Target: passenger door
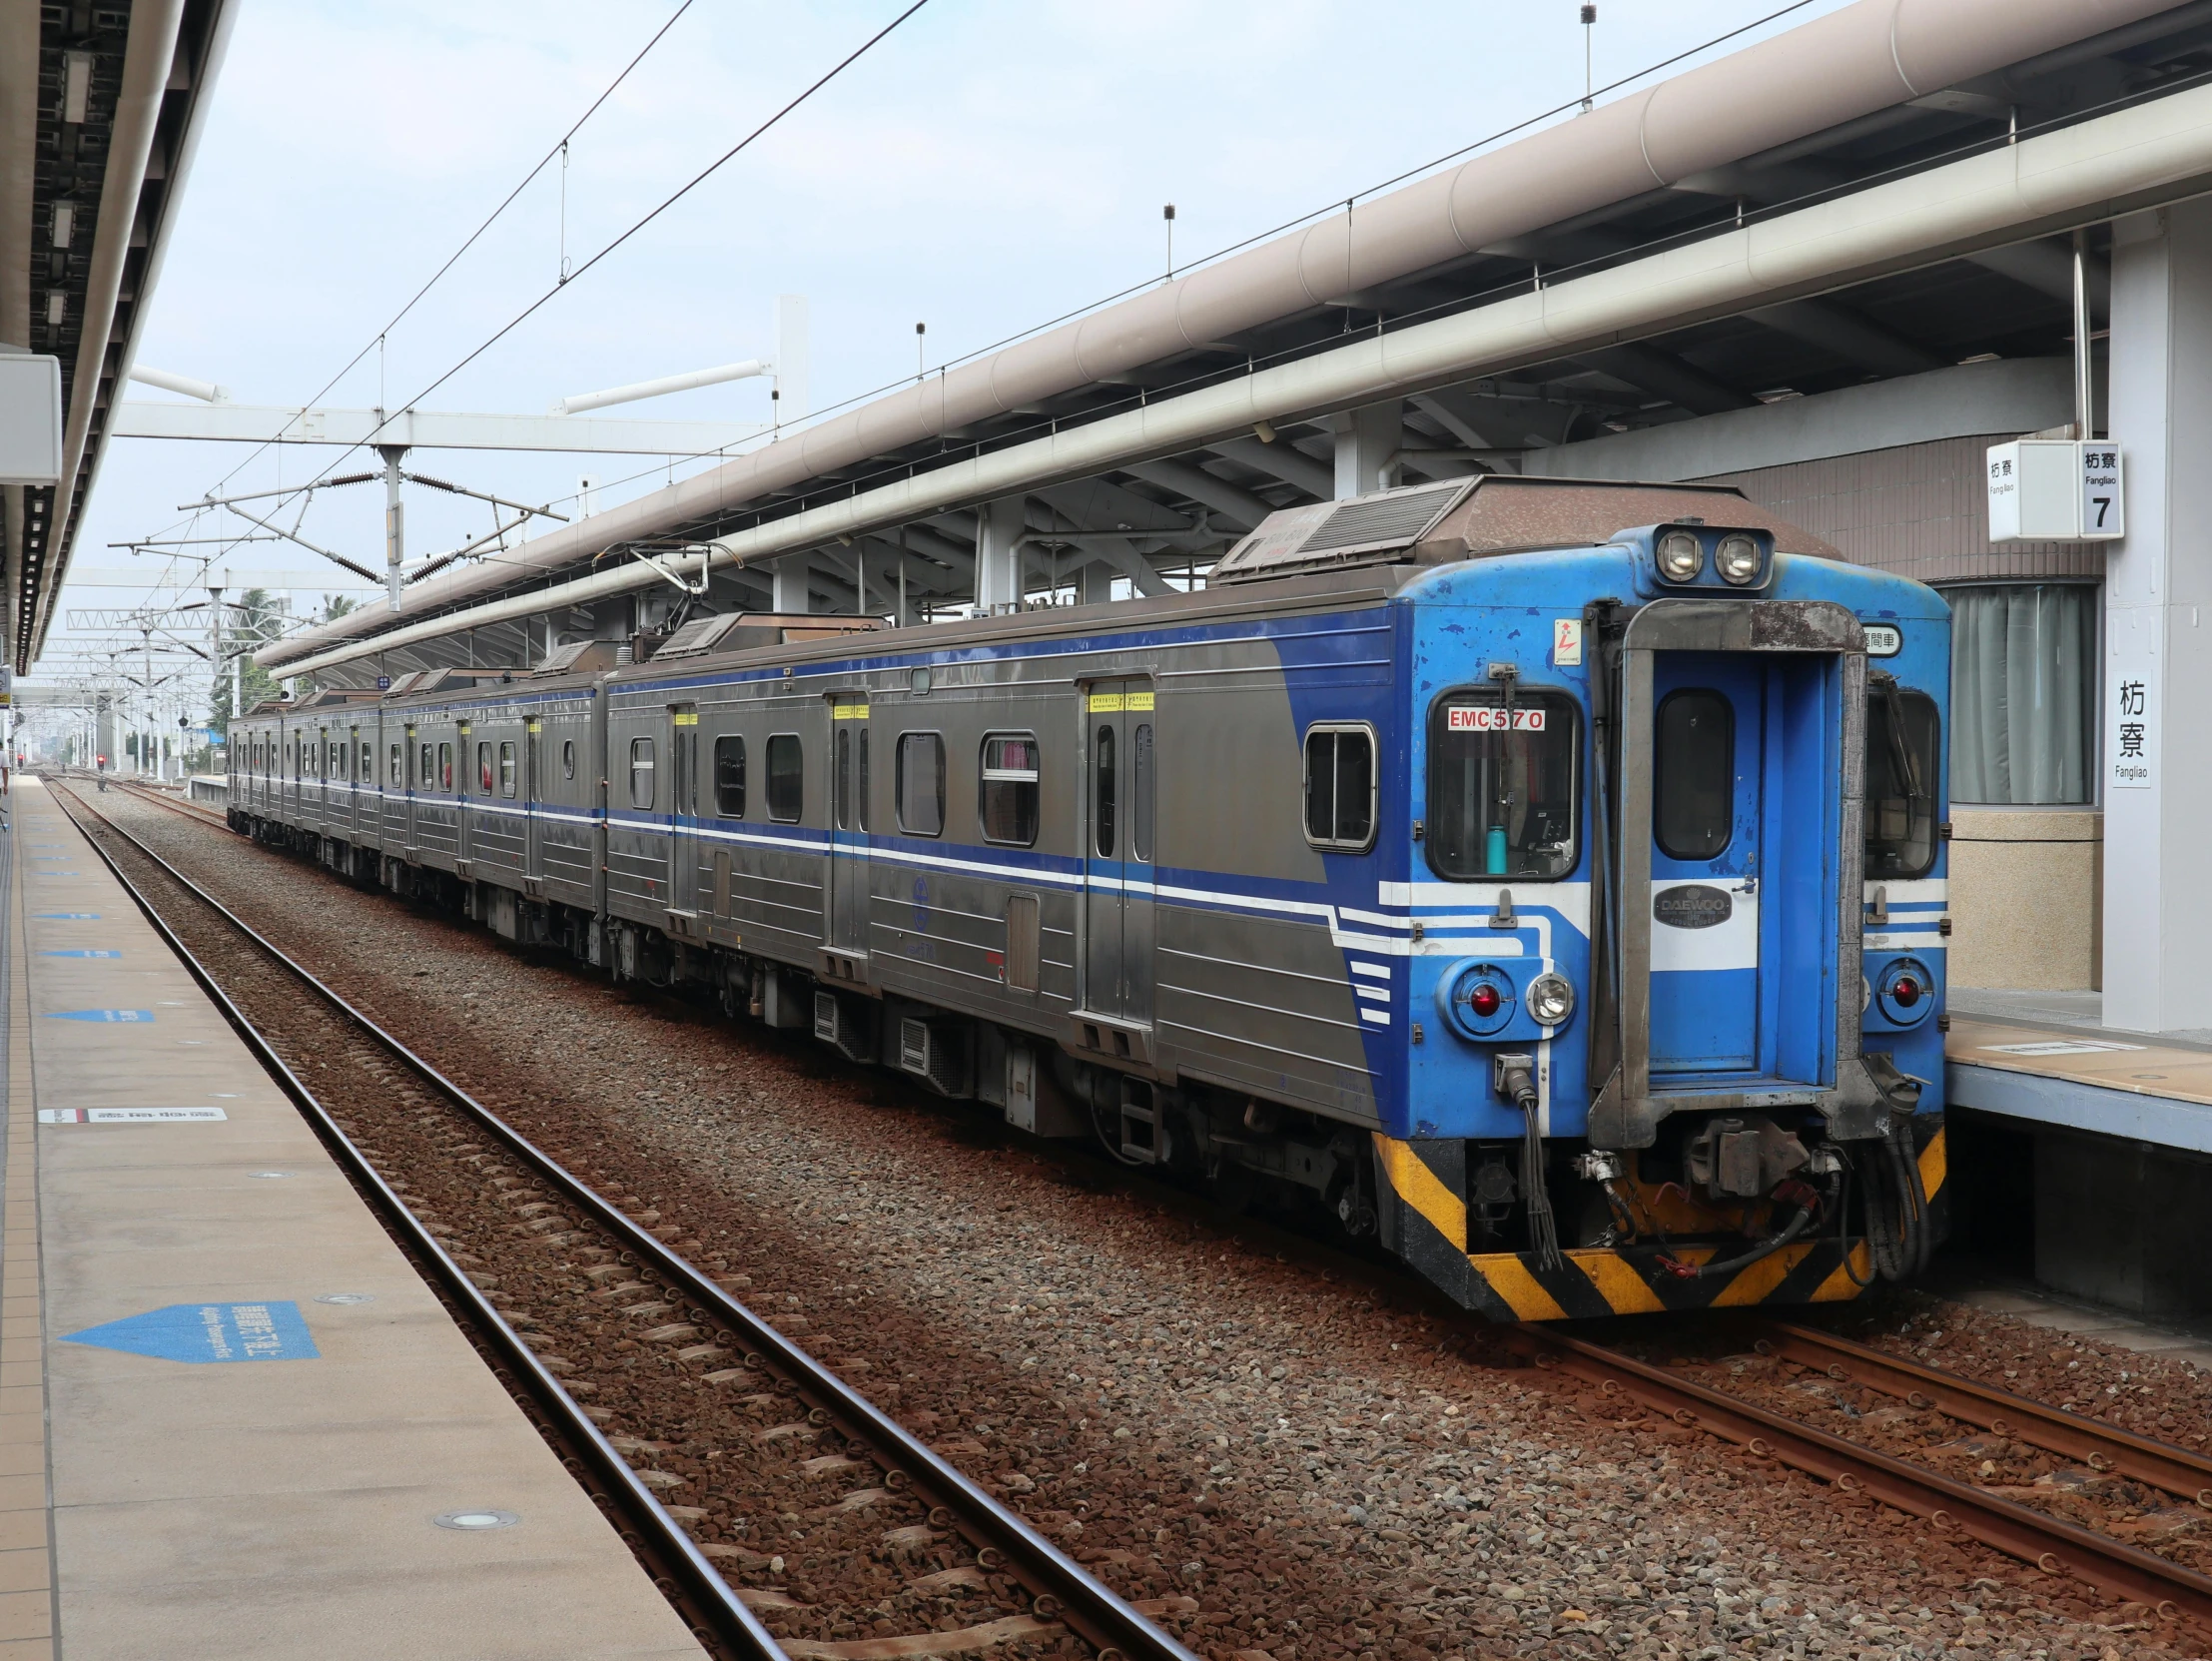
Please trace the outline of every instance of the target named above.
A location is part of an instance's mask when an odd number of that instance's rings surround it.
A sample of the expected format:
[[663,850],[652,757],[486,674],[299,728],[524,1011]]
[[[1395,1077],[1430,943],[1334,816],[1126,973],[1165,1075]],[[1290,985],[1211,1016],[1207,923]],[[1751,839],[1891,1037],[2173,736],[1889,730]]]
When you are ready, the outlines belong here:
[[349,729],[347,744],[347,762],[341,822],[351,838],[358,842],[362,826],[364,807],[364,784],[368,781],[367,764],[369,757],[368,746],[359,727]]
[[670,845],[669,908],[689,914],[697,911],[698,835],[698,710],[693,704],[671,706],[669,736],[671,793],[669,803]]
[[528,893],[537,894],[544,875],[542,822],[540,812],[542,769],[542,721],[533,717],[526,721],[521,790],[525,829],[524,872]]
[[871,783],[870,706],[865,695],[846,695],[832,699],[831,744],[829,945],[838,952],[864,958],[869,950],[869,914],[872,852],[868,821]]
[[1154,695],[1148,680],[1132,679],[1095,682],[1086,695],[1086,769],[1085,1008],[1095,1013],[1133,1024],[1148,1025],[1152,1014],[1154,754]]
[[1763,979],[1762,876],[1763,777],[1767,743],[1766,681],[1771,665],[1746,654],[1662,653],[1654,668],[1654,723],[1650,1054],[1652,1075],[1745,1073],[1761,1067]]

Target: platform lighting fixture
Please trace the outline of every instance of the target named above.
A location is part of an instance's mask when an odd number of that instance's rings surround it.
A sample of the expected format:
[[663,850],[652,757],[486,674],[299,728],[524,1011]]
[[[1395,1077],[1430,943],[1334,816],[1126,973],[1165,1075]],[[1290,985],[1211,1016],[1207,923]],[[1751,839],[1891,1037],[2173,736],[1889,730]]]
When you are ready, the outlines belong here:
[[1580,21],[1585,31],[1586,93],[1580,107],[1583,113],[1590,113],[1594,104],[1594,26],[1597,20],[1597,6],[1593,3],[1583,3],[1580,8]]
[[51,327],[60,327],[66,318],[67,301],[67,293],[59,288],[47,292],[46,323]]
[[65,124],[83,124],[87,115],[92,58],[88,51],[71,51],[64,54],[62,119]]
[[69,202],[57,202],[52,205],[50,227],[50,245],[57,250],[70,248],[73,237],[76,209],[74,204]]

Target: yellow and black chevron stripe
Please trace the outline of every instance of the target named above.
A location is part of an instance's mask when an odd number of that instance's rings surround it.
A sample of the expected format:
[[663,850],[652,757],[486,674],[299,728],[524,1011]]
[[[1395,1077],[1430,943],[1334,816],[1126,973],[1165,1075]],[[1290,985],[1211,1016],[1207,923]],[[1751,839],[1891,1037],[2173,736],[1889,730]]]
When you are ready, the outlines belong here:
[[[1565,1249],[1561,1268],[1544,1268],[1532,1252],[1468,1252],[1467,1211],[1464,1201],[1465,1143],[1458,1141],[1399,1141],[1374,1134],[1379,1166],[1393,1194],[1398,1254],[1465,1306],[1499,1320],[1549,1320],[1772,1303],[1839,1301],[1855,1297],[1872,1272],[1864,1241],[1850,1241],[1847,1266],[1843,1243],[1829,1239],[1794,1245],[1722,1278],[1688,1280],[1661,1267],[1662,1255],[1697,1263],[1725,1253],[1721,1246],[1687,1245]],[[1945,1134],[1937,1124],[1918,1159],[1939,1240],[1948,1199]]]

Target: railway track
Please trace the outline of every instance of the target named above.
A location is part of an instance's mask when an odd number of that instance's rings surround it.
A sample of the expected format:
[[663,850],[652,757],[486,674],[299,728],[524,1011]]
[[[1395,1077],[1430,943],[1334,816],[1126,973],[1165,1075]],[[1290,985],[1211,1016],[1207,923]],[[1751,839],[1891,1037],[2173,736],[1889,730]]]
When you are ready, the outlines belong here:
[[[1191,1599],[1127,1603],[671,1245],[652,1214],[634,1218],[492,1113],[74,790],[55,785],[88,841],[320,1134],[487,1358],[712,1652],[765,1661],[888,1661],[990,1650],[1035,1654],[1075,1639],[1105,1661],[1196,1661],[1146,1616],[1196,1611]],[[613,1301],[660,1324],[643,1331],[690,1363],[676,1369],[693,1394],[705,1386],[723,1423],[751,1425],[742,1454],[721,1470],[761,1478],[762,1503],[834,1544],[871,1539],[870,1605],[849,1613],[795,1598],[778,1587],[784,1556],[694,1538],[705,1510],[668,1504],[660,1493],[684,1480],[632,1461],[665,1450],[651,1438],[608,1433],[613,1411],[577,1399],[598,1389],[545,1347],[545,1323],[492,1288],[528,1284],[547,1298],[547,1269],[578,1298]],[[426,1196],[425,1156],[468,1168],[460,1184],[488,1181],[514,1224],[464,1233]],[[853,1639],[794,1636],[773,1627],[873,1629]],[[520,1272],[477,1267],[504,1237]],[[905,1588],[904,1599],[877,1601],[887,1573]],[[844,1490],[827,1505],[811,1503],[826,1482]],[[885,1632],[904,1613],[927,1629]],[[333,1077],[311,1089],[310,1067]]]
[[[1505,1343],[1540,1368],[1593,1386],[1601,1416],[1610,1404],[1635,1405],[1685,1427],[1700,1429],[1834,1485],[1840,1492],[1886,1504],[2033,1565],[2046,1575],[2078,1579],[2108,1594],[2147,1606],[2165,1621],[2187,1618],[2212,1631],[2212,1577],[2149,1551],[1904,1458],[1811,1425],[1783,1412],[1566,1331],[1526,1324],[1505,1331]],[[2212,1508],[2212,1460],[1949,1373],[1804,1327],[1760,1321],[1748,1327],[1757,1355],[1795,1362],[1827,1379],[1891,1396],[1912,1410],[1940,1414],[2081,1463],[2089,1480],[2110,1476],[2132,1479]]]
[[[1777,1460],[1819,1477],[1858,1503],[1884,1503],[2032,1565],[2053,1578],[2072,1578],[2157,1612],[2212,1628],[2212,1579],[2154,1553],[1861,1443],[1582,1338],[1549,1327],[1504,1330],[1507,1343],[1557,1376],[1596,1386],[1605,1404],[1635,1402],[1673,1422],[1717,1434],[1760,1458]],[[2152,1486],[2212,1509],[2212,1460],[1999,1390],[1807,1328],[1765,1322],[1746,1334],[1758,1355],[1799,1365],[1832,1382],[1879,1392],[1916,1412],[1932,1412],[2080,1463],[2092,1478],[2111,1476]],[[1334,1269],[1404,1287],[1401,1280],[1312,1242],[1282,1241],[1269,1229],[1269,1247],[1308,1255]],[[1230,1231],[1249,1227],[1182,1193],[1133,1180],[1123,1184]],[[860,1661],[917,1653],[892,1638],[870,1646],[800,1645],[794,1653],[853,1656]],[[203,816],[154,797],[158,804],[205,823]],[[1483,1326],[1481,1335],[1495,1340],[1501,1330]]]

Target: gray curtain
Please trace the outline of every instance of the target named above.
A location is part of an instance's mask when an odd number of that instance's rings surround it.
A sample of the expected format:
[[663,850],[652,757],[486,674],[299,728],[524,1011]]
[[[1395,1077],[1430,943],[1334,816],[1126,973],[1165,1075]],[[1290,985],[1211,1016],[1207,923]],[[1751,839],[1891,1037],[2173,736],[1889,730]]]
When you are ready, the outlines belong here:
[[1974,584],[1945,591],[1953,612],[1950,795],[1954,802],[2009,805],[2086,803],[2091,800],[2094,739],[2091,725],[2096,671],[2096,587],[2090,584]]

